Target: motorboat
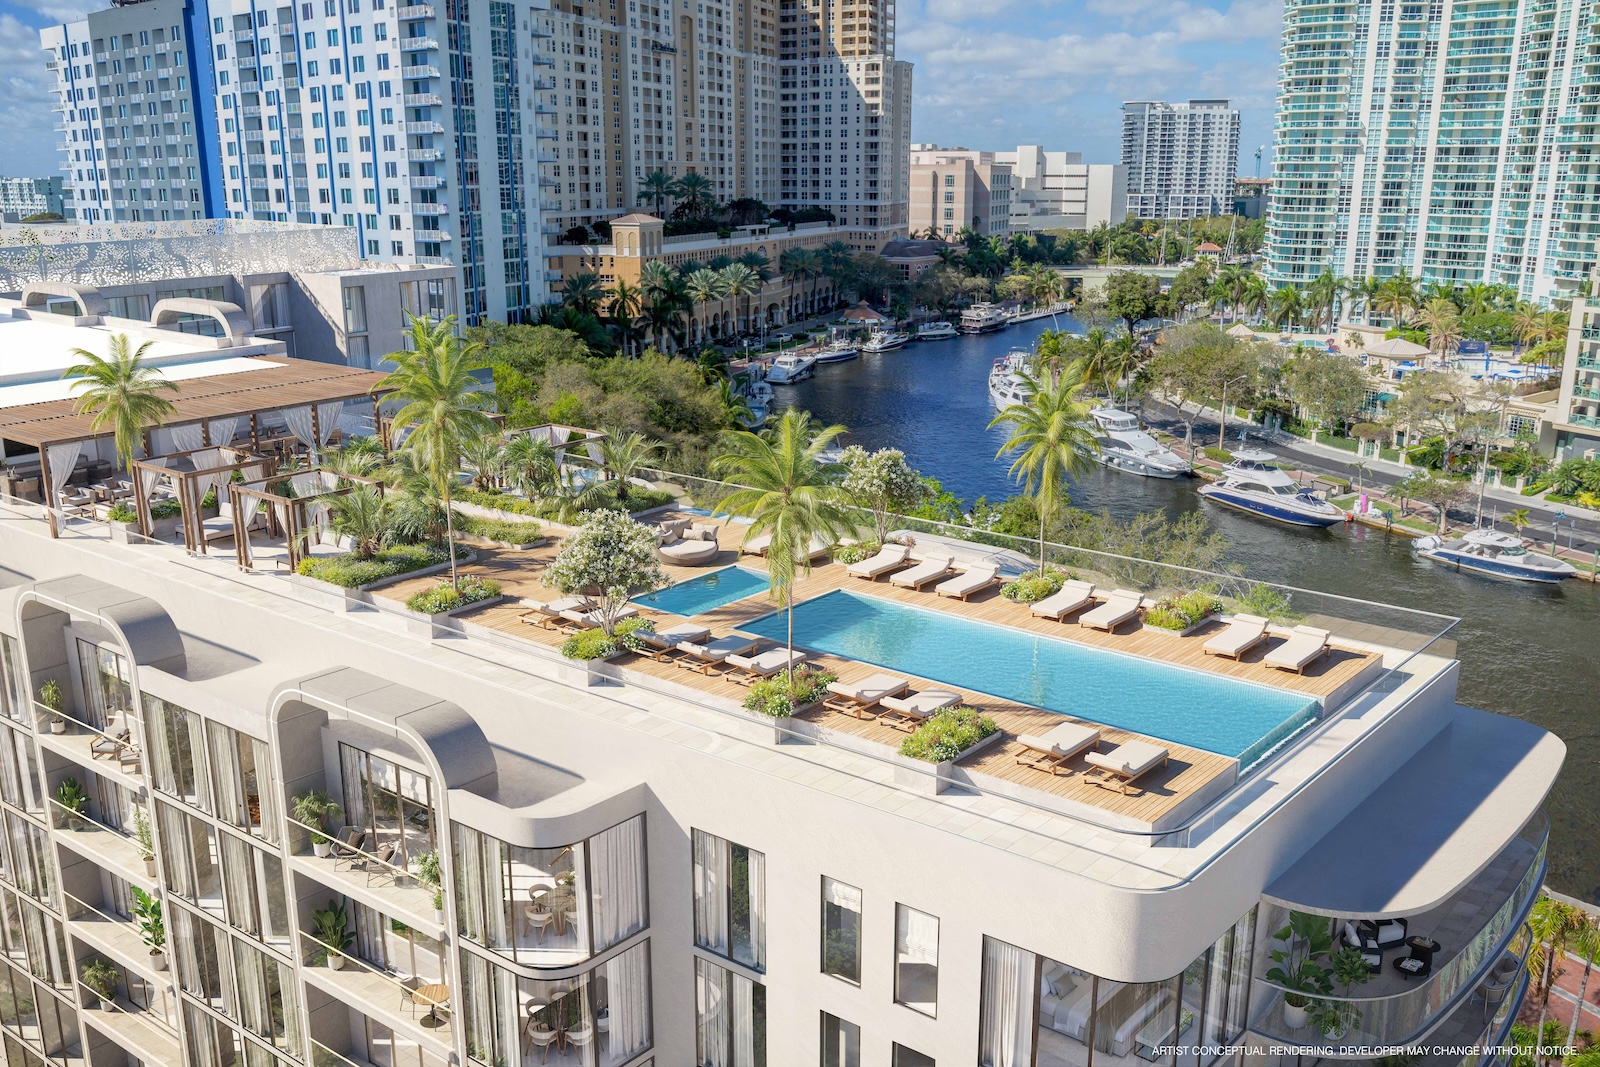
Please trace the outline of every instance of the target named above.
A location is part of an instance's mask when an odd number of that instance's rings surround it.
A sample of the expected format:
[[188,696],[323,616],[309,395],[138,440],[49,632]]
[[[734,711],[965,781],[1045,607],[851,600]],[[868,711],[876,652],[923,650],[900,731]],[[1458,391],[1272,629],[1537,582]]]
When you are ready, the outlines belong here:
[[1457,538],[1448,539],[1438,535],[1424,536],[1413,541],[1413,550],[1421,557],[1459,570],[1466,569],[1493,576],[1523,581],[1555,583],[1577,574],[1575,566],[1551,555],[1530,550],[1518,536],[1493,529],[1477,529]]
[[1011,325],[1012,319],[1004,309],[992,303],[980,302],[972,305],[962,312],[960,326],[961,332],[978,334],[996,331]]
[[1111,408],[1094,408],[1089,413],[1099,428],[1100,462],[1115,469],[1149,477],[1175,478],[1192,472],[1191,464],[1160,444],[1140,427],[1137,417],[1130,413]]
[[1264,451],[1247,449],[1234,452],[1232,462],[1226,466],[1217,481],[1200,487],[1198,493],[1218,503],[1286,524],[1313,527],[1330,527],[1345,519],[1344,512],[1295,481],[1275,466],[1275,456]]
[[818,351],[815,356],[815,363],[822,364],[848,361],[858,358],[859,350],[855,345],[843,340],[837,340],[827,345]]
[[1007,355],[994,361],[989,377],[989,394],[991,402],[996,408],[1003,410],[1014,405],[1029,403],[1033,390],[1025,378],[1030,375],[1034,357],[1032,352],[1021,348],[1011,350]]
[[946,320],[937,320],[920,325],[916,331],[915,340],[922,341],[953,339],[959,335],[956,327]]
[[784,352],[776,357],[767,373],[766,380],[773,384],[793,384],[812,376],[817,360],[812,354],[793,352]]
[[873,330],[867,341],[860,346],[860,351],[864,353],[877,353],[895,350],[903,347],[910,339],[906,334],[894,331]]

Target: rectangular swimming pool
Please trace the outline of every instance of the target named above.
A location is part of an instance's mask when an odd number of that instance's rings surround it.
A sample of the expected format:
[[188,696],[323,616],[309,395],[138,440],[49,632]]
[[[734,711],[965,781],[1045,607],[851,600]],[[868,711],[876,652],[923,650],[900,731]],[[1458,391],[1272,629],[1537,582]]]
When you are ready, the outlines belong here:
[[658,610],[688,617],[700,614],[768,590],[770,585],[767,573],[736,566],[728,566],[632,599],[632,603]]
[[[836,655],[1239,759],[1245,768],[1318,716],[1319,704],[1305,695],[1054,638],[839,590],[800,604],[795,608],[795,640],[798,645]],[[739,628],[766,637],[784,640],[786,619],[775,613]]]

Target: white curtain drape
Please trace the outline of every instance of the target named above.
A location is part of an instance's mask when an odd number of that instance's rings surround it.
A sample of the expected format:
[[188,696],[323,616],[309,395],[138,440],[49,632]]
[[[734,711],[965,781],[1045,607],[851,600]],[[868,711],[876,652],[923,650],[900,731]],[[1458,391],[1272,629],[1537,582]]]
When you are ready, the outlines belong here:
[[701,1067],[732,1067],[732,1063],[748,1063],[753,1061],[730,1058],[729,1039],[729,975],[727,970],[696,958],[696,993]]
[[729,849],[727,840],[695,830],[693,848],[695,929],[696,943],[721,954],[728,953],[728,891]]
[[290,483],[293,488],[295,496],[301,499],[317,495],[322,489],[322,482],[314,472],[303,472],[289,476]]
[[[190,458],[196,471],[200,471],[220,465],[220,451],[215,448],[208,448],[197,452]],[[201,474],[194,479],[196,496],[202,498],[217,484],[218,476],[209,474]],[[224,494],[219,493],[219,498]]]
[[752,849],[748,854],[748,890],[749,898],[750,960],[744,961],[758,970],[765,970],[765,855]]
[[650,978],[648,943],[644,943],[618,956],[604,964],[609,1020],[608,1055],[615,1062],[630,1060],[651,1044],[651,1023],[649,992]]
[[603,463],[603,453],[601,443],[595,440],[591,439],[586,442],[586,450],[590,459],[598,466]]
[[985,937],[983,954],[979,1062],[980,1067],[1024,1067],[1031,1062],[1035,961],[1034,954],[993,938]]
[[594,952],[602,951],[643,928],[645,911],[645,864],[642,817],[636,817],[602,832],[590,839],[590,862],[594,880]]
[[340,416],[344,406],[343,400],[322,403],[317,405],[317,423],[321,438],[320,444],[325,445],[340,427]]
[[208,432],[211,443],[216,446],[227,446],[231,445],[242,420],[240,416],[226,416],[209,419],[207,426]]
[[317,443],[314,433],[312,412],[309,404],[300,406],[283,408],[281,413],[291,434],[299,441],[309,447],[316,447]]
[[174,425],[170,428],[175,451],[182,452],[197,450],[204,446],[202,426],[199,422]]
[[[153,493],[162,476],[159,470],[141,469],[139,473],[139,487],[142,495],[147,498]],[[159,468],[165,468],[167,464],[165,459],[159,458],[154,458],[147,461],[149,465]]]
[[732,1044],[732,1062],[735,1067],[756,1063],[754,1023],[754,983],[742,976],[731,975],[729,981],[730,1021]]
[[570,439],[571,431],[563,427],[551,427],[549,431],[551,442],[554,448],[558,464],[564,462],[566,451],[564,445]]
[[80,440],[48,446],[46,451],[52,489],[57,499],[50,502],[53,506],[58,501],[81,454],[84,442]]
[[937,967],[938,953],[939,921],[937,917],[900,904],[897,909],[896,924],[897,953],[910,961]]

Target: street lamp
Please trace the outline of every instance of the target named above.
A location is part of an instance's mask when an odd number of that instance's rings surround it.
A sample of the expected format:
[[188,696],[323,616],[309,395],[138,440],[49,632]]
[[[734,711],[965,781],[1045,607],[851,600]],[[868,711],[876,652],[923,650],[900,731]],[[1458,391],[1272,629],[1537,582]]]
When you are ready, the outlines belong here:
[[1223,382],[1222,391],[1219,425],[1219,440],[1218,445],[1219,449],[1225,449],[1226,417],[1226,399],[1228,387],[1233,384],[1247,380],[1249,376],[1245,373]]

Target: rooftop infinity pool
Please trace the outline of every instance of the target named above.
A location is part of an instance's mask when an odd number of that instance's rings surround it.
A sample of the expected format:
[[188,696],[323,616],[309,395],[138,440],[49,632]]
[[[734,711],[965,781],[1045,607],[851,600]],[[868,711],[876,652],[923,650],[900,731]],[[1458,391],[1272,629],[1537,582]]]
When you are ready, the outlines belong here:
[[735,566],[729,566],[669,586],[651,593],[632,598],[632,603],[661,611],[688,617],[698,615],[768,590],[770,584],[766,573]]
[[[796,645],[1119,728],[1238,759],[1242,770],[1318,716],[1319,703],[1302,694],[952,615],[838,590],[795,606]],[[784,641],[787,620],[780,612],[739,627],[746,632]]]

